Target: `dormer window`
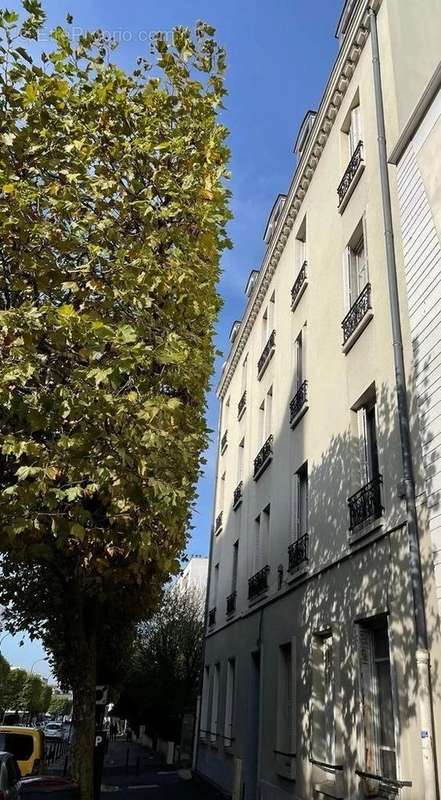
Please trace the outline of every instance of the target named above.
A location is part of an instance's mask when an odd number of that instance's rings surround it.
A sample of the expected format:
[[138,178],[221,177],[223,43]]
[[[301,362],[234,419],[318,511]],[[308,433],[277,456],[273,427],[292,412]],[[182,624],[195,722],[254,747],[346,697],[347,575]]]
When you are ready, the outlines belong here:
[[340,47],[343,42],[348,28],[354,12],[357,0],[347,0],[344,4],[336,32],[336,37],[339,41]]
[[270,215],[264,234],[264,242],[269,245],[273,237],[279,221],[286,199],[286,195],[282,194],[279,194],[275,202]]
[[259,270],[252,270],[249,276],[245,289],[245,293],[248,298],[250,298],[254,290],[259,274]]
[[300,161],[306,146],[309,140],[316,116],[317,116],[317,112],[309,110],[305,116],[300,127],[294,146],[294,152],[297,156],[298,160]]
[[229,338],[231,344],[233,344],[235,340],[240,329],[241,322],[237,319],[233,324],[230,331]]

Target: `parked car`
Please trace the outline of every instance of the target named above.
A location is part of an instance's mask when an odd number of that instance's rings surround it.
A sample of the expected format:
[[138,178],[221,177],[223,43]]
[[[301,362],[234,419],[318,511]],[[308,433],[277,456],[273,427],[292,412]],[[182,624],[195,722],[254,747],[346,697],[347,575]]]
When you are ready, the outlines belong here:
[[5,752],[0,752],[0,797],[3,800],[20,800],[21,796],[22,778],[16,759],[11,753]]
[[32,728],[8,726],[0,726],[0,751],[10,753],[15,757],[22,777],[38,773],[42,768],[44,760],[44,736],[42,731],[37,728]]
[[23,780],[21,786],[22,795],[20,800],[79,800],[79,786],[69,779],[54,775],[40,775],[42,776],[30,777]]
[[43,730],[45,737],[52,739],[64,739],[64,727],[62,723],[56,722],[49,722],[44,726]]

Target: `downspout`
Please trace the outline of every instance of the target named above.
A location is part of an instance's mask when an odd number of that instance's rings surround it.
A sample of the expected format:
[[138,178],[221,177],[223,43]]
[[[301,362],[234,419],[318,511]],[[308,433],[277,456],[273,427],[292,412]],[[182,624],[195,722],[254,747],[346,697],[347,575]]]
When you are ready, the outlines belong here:
[[403,485],[406,504],[407,525],[417,650],[416,654],[418,685],[418,702],[421,731],[420,735],[425,791],[424,800],[436,800],[437,794],[432,720],[433,716],[430,677],[430,665],[419,540],[415,484],[411,445],[409,409],[408,405],[398,289],[390,186],[388,168],[384,108],[376,12],[370,5],[369,17],[372,45],[372,57],[378,141],[382,202],[391,323],[392,327],[396,387],[403,472]]
[[221,430],[221,414],[218,415],[217,432],[216,469],[212,509],[212,526],[210,530],[209,560],[208,569],[207,587],[205,603],[204,622],[204,636],[203,640],[199,686],[196,708],[195,731],[192,759],[192,770],[197,772],[197,767],[200,738],[200,730],[203,690],[203,685],[205,673],[205,664],[206,638],[208,626],[208,619],[210,598],[212,566],[213,548],[214,533],[213,529],[216,510],[216,497],[219,467],[219,457]]

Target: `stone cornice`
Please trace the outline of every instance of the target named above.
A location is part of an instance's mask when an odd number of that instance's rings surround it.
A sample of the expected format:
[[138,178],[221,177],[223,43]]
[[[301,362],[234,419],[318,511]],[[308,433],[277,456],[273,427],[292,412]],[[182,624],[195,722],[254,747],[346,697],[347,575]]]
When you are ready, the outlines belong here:
[[218,397],[222,398],[228,390],[230,383],[266,294],[302,204],[312,178],[332,128],[340,106],[368,36],[368,10],[371,5],[377,10],[383,0],[360,0],[346,33],[321,101],[308,143],[294,174],[285,204],[273,238],[264,257],[256,287],[247,305],[240,328],[223,369],[217,390]]

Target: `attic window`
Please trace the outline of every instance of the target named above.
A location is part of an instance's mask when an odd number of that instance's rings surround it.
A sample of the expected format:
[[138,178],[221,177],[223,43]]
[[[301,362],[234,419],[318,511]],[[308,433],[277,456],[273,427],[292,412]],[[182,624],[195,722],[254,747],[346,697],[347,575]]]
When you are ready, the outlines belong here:
[[230,331],[229,338],[229,339],[232,345],[233,344],[236,338],[240,328],[241,322],[237,319],[233,324]]
[[300,161],[307,144],[308,143],[314,122],[317,115],[317,112],[309,110],[305,116],[300,127],[294,146],[294,151]]
[[279,194],[273,206],[264,234],[264,241],[267,245],[271,242],[282,212],[286,199],[286,195],[282,194]]
[[259,273],[260,272],[256,270],[252,270],[250,273],[245,289],[245,293],[248,298],[250,298],[253,292]]
[[343,41],[345,36],[357,4],[358,0],[345,0],[337,27],[336,34],[335,34],[341,45]]

